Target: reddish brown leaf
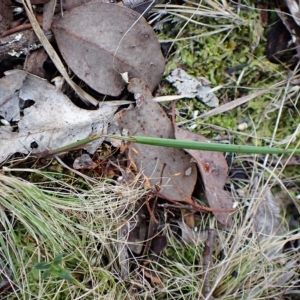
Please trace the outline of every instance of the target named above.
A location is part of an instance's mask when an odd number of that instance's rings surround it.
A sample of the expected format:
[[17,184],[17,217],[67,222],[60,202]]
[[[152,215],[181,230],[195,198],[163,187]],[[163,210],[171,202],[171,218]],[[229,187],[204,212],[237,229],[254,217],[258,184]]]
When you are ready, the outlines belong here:
[[125,84],[120,74],[128,72],[130,78],[140,78],[144,80],[152,91],[160,81],[164,70],[164,59],[161,53],[160,45],[153,30],[144,18],[138,18],[141,16],[130,9],[113,4],[93,2],[78,7],[67,13],[61,19],[54,21],[52,28],[60,50],[62,55],[69,66],[74,72],[79,77],[95,90],[101,93],[116,96],[120,94]]
[[[211,208],[226,210],[232,210],[233,200],[230,193],[224,190],[224,186],[226,181],[228,170],[228,165],[222,153],[197,150],[193,150],[185,149],[196,161],[202,176],[202,178],[204,185],[206,197]],[[209,140],[202,136],[179,128],[175,125],[175,135],[176,139],[190,140],[203,142],[205,141],[209,142]],[[232,228],[232,218],[229,212],[213,212],[215,216],[220,223],[228,228]]]
[[[161,194],[168,198],[179,201],[185,201],[190,202],[191,197],[197,177],[197,172],[195,163],[190,161],[192,157],[182,150],[176,149],[151,146],[139,144],[133,144],[129,149],[128,157],[135,162],[140,172],[149,177],[152,185],[159,184],[162,182]],[[174,138],[174,131],[170,121],[165,113],[158,103],[152,101],[152,96],[150,91],[142,80],[136,78],[131,80],[127,90],[135,94],[136,99],[143,99],[141,106],[128,110],[126,110],[120,113],[120,126],[121,131],[124,129],[129,131],[129,135],[133,135],[148,136],[166,138]]]

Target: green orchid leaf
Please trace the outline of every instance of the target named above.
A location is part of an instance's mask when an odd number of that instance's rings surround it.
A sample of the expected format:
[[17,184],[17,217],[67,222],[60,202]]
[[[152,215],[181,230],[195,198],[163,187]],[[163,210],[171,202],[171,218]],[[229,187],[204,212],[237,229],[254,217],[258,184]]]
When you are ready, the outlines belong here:
[[37,262],[34,266],[35,269],[40,270],[48,270],[51,266],[52,264],[51,263],[43,262],[39,262],[38,264]]
[[52,272],[50,271],[52,270],[47,270],[42,274],[42,278],[43,280],[50,276]]
[[53,264],[56,265],[60,264],[62,260],[63,256],[63,254],[58,254],[60,255],[55,256],[53,260]]

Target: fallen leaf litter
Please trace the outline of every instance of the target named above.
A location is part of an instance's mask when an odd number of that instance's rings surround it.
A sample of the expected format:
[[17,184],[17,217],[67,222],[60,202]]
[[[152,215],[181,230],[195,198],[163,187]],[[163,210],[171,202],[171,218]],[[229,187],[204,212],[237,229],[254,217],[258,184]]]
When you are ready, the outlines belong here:
[[[140,18],[140,14],[121,6],[95,2],[79,6],[53,22],[52,27],[59,49],[65,61],[75,74],[93,89],[100,93],[115,96],[120,94],[129,80],[128,91],[135,95],[136,106],[124,109],[118,112],[120,131],[126,130],[129,135],[141,135],[164,138],[172,138],[207,141],[204,137],[178,128],[174,122],[174,129],[171,122],[159,104],[153,101],[152,92],[160,82],[164,71],[164,60],[155,34],[144,18]],[[25,154],[35,153],[64,146],[93,134],[102,134],[118,108],[104,104],[98,109],[89,111],[78,108],[60,90],[41,78],[23,71],[13,71],[0,80],[0,113],[6,126],[0,126],[1,149],[0,162],[16,152]],[[176,208],[193,203],[192,196],[197,178],[197,164],[203,180],[205,194],[212,211],[218,222],[227,229],[232,228],[232,196],[224,188],[228,171],[228,166],[222,153],[154,147],[130,143],[127,147],[127,159],[135,164],[138,172],[148,178],[152,186],[158,188],[156,195],[168,200],[182,202]],[[144,220],[139,213],[133,226],[128,219],[118,232],[121,241],[119,245],[121,272],[121,277],[125,279],[128,275],[128,250],[138,255],[142,253],[147,229],[144,225]],[[166,79],[175,86],[180,94],[191,94],[210,107],[217,107],[220,103],[210,88],[210,84],[205,78],[195,79],[180,69],[176,69]],[[186,241],[194,243],[196,239],[203,241],[207,236],[207,230],[197,234],[184,223],[178,221],[177,224],[182,228]],[[75,161],[74,167],[80,169],[96,167],[89,156],[85,154]],[[152,251],[158,255],[166,246],[166,236],[161,235],[153,240]],[[141,271],[153,284],[161,284],[160,278],[150,270],[142,266]],[[89,153],[94,153],[105,138],[85,147]],[[151,218],[155,219],[155,205],[148,207]],[[264,195],[268,204],[272,206],[270,194],[268,190]],[[270,218],[277,216],[278,210],[274,213],[270,207]],[[14,130],[9,122],[16,122],[18,130]],[[32,101],[29,107],[21,107],[27,101]],[[266,226],[257,219],[258,228]],[[189,209],[193,212],[193,206],[184,206]],[[207,245],[212,246],[213,241],[207,241]],[[206,263],[208,268],[211,252]],[[266,210],[260,210],[260,214],[265,214]],[[124,73],[129,76],[125,81]],[[128,241],[133,244],[124,246]]]
[[[152,92],[161,79],[164,67],[164,60],[160,52],[159,45],[153,31],[146,21],[137,14],[124,7],[102,3],[91,3],[77,8],[66,14],[64,18],[53,22],[52,28],[62,55],[75,74],[96,91],[106,94],[119,95],[125,86],[124,74],[128,74],[130,80],[128,90],[135,95],[136,106],[122,110],[119,115],[120,130],[132,135],[147,135],[159,137],[198,140],[207,140],[203,137],[183,130],[174,125],[175,130],[162,108],[152,100]],[[60,91],[43,79],[21,71],[15,71],[0,80],[0,112],[4,126],[0,127],[1,146],[1,162],[16,152],[27,154],[60,147],[89,135],[103,133],[117,108],[105,104],[96,110],[90,111],[79,109]],[[228,229],[232,228],[232,219],[231,210],[233,203],[230,193],[224,190],[228,167],[224,157],[221,153],[187,150],[190,155],[181,150],[131,144],[127,146],[128,161],[135,163],[138,172],[149,178],[152,186],[156,187],[157,191],[150,191],[148,202],[154,197],[162,196],[174,200],[174,204],[159,206],[193,211],[193,206],[189,206],[197,177],[196,161],[202,176],[206,197],[213,213],[218,221]],[[119,246],[121,271],[121,277],[126,279],[130,267],[128,263],[129,251],[139,255],[142,251],[147,229],[142,214],[137,214],[134,225],[130,217],[119,231],[119,237],[122,241]],[[179,94],[189,94],[196,97],[210,107],[218,107],[218,100],[212,92],[208,80],[193,78],[180,69],[176,69],[166,79],[177,88]],[[279,207],[273,198],[269,189],[264,194],[267,208],[260,208],[255,219],[260,239],[263,234],[277,234],[282,232],[279,223]],[[188,241],[193,243],[206,241],[204,269],[208,270],[212,255],[213,239],[208,237],[209,232],[203,230],[199,235],[183,222],[176,222],[183,229]],[[158,255],[166,247],[167,241],[166,236],[160,235],[155,238],[150,234],[152,241],[151,250]],[[96,168],[89,155],[83,154],[75,163],[74,168]],[[159,275],[143,266],[139,270],[154,284],[162,284]],[[86,148],[90,153],[94,153],[103,140],[99,140]],[[148,205],[151,221],[155,220],[156,201],[154,206]],[[203,290],[206,295],[210,294],[209,276]],[[90,21],[87,32],[78,20]],[[43,76],[39,69],[32,66],[28,70]],[[21,106],[28,101],[33,101],[29,107]],[[36,66],[41,67],[44,56]],[[53,5],[55,1],[41,1]],[[48,19],[44,27],[50,29]],[[290,274],[282,281],[283,285],[289,278]],[[125,16],[123,20],[117,17],[121,14]],[[193,215],[189,224],[194,224]],[[131,27],[132,22],[136,22],[136,26]],[[90,18],[84,18],[88,13]],[[13,121],[18,124],[12,126]],[[83,2],[77,1],[77,5]],[[221,212],[217,209],[226,210]]]
[[[120,125],[131,134],[135,134],[174,138],[174,129],[163,111],[157,103],[153,102],[151,92],[160,81],[164,67],[164,60],[161,54],[157,40],[152,29],[142,17],[128,9],[120,6],[103,3],[89,3],[75,8],[71,11],[66,13],[63,18],[54,20],[51,28],[54,32],[56,40],[63,56],[75,73],[96,90],[104,94],[117,95],[121,92],[125,85],[122,74],[128,74],[129,78],[140,77],[130,82],[128,90],[136,95],[136,108],[125,110],[120,113]],[[160,193],[168,199],[190,202],[197,176],[195,164],[183,150],[151,147],[140,145],[131,146],[129,148],[128,158],[136,163],[139,171],[149,178],[153,186],[162,180]],[[63,132],[66,125],[55,121],[48,144],[43,131],[49,131],[43,124],[33,123],[40,131],[35,135],[33,129],[28,127],[26,144],[22,141],[14,147],[21,153],[35,152],[39,153],[45,149],[49,149],[68,144],[72,141],[66,138]],[[211,106],[218,106],[218,101],[210,91],[209,84],[205,79],[195,80],[182,70],[176,68],[167,79],[175,85],[180,93],[192,93],[207,104]],[[18,121],[18,133],[8,133],[7,128],[1,132],[7,141],[13,135],[15,141],[26,134],[22,130],[22,125],[27,119],[27,114],[38,120],[38,116],[32,114],[32,110],[41,107],[35,95],[29,94],[24,101],[29,98],[36,102],[31,107],[24,109],[25,117],[20,119],[20,108],[17,103],[19,98],[16,93],[13,115],[9,114],[6,106],[1,107],[6,119]],[[43,111],[54,111],[53,121],[57,119],[68,123],[68,131],[72,126],[66,119],[66,115],[57,115],[54,105],[55,101],[43,101]],[[103,131],[116,108],[109,108],[105,107],[107,115],[97,130],[93,122],[92,133]],[[10,145],[3,153],[2,160],[13,154],[10,149],[15,149]],[[101,140],[88,148],[92,154]],[[156,130],[150,115],[156,116],[157,126]],[[110,22],[111,18],[120,20],[121,24]],[[60,132],[60,138],[55,138],[52,132]],[[72,131],[73,141],[80,137]],[[127,32],[118,29],[125,27],[131,29]],[[64,111],[61,100],[59,107],[60,112]],[[50,19],[53,3],[49,1],[50,11]],[[19,84],[22,92],[27,86]],[[142,158],[141,154],[148,152],[147,157]],[[22,74],[32,80],[32,75],[26,75]],[[52,86],[48,84],[47,89],[52,90]],[[51,103],[51,108],[47,108],[47,103]],[[39,85],[45,88],[46,82]],[[84,20],[84,26],[78,20]],[[80,128],[81,134],[87,134]],[[89,14],[89,19],[82,18]],[[126,33],[126,40],[121,39]],[[30,146],[35,141],[35,148]],[[34,81],[38,82],[39,78],[35,77]],[[130,122],[135,118],[137,122]],[[99,19],[99,14],[104,16]],[[15,89],[12,86],[12,94]],[[161,124],[164,119],[165,125]],[[88,27],[86,22],[90,22]]]

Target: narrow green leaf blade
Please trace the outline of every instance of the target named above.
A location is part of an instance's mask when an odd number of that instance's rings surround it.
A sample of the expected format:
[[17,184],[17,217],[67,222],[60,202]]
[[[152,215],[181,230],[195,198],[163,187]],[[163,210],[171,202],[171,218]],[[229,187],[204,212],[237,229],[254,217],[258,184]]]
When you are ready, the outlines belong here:
[[185,149],[190,149],[207,151],[226,152],[237,153],[260,154],[291,154],[300,155],[300,149],[285,149],[266,147],[247,146],[239,145],[234,145],[224,144],[205,142],[200,142],[184,140],[167,139],[150,137],[136,136],[131,136],[123,139],[133,142],[150,145],[167,147]]

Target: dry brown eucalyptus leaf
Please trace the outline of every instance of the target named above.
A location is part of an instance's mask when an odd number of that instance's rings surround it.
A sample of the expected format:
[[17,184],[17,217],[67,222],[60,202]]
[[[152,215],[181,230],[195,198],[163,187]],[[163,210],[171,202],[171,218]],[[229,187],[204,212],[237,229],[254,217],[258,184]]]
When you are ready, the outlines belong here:
[[87,3],[93,1],[91,0],[61,0],[62,6],[64,10],[70,10],[76,7]]
[[160,81],[164,70],[164,59],[161,52],[159,43],[153,30],[144,18],[130,9],[113,4],[93,2],[75,8],[71,11],[66,13],[63,18],[54,21],[52,27],[57,43],[62,55],[69,66],[77,76],[87,83],[92,88],[101,93],[116,96],[120,94],[125,85],[120,73],[128,72],[130,78],[140,78],[144,80],[152,91]]
[[[197,177],[197,172],[195,163],[190,161],[192,157],[182,150],[178,149],[160,147],[137,144],[132,144],[129,148],[128,156],[137,165],[139,172],[150,178],[151,184],[154,185],[159,184],[162,180],[162,187],[160,191],[165,197],[173,200],[190,202],[192,192],[193,192]],[[174,138],[174,131],[171,122],[163,110],[158,103],[152,101],[152,95],[150,91],[142,80],[135,78],[130,81],[128,88],[129,91],[135,94],[136,99],[138,98],[140,105],[132,109],[125,110],[120,113],[120,130],[128,130],[130,135],[148,136],[166,138]]]
[[[215,152],[196,150],[185,149],[196,161],[202,176],[206,197],[211,208],[219,210],[227,210],[232,211],[233,200],[231,194],[223,189],[226,181],[228,170],[228,166],[224,156],[219,152]],[[176,139],[197,141],[202,142],[206,141],[209,142],[209,140],[202,136],[179,128],[175,125],[175,135]],[[232,228],[232,217],[230,212],[222,212],[214,211],[213,213],[220,223],[228,228]]]

